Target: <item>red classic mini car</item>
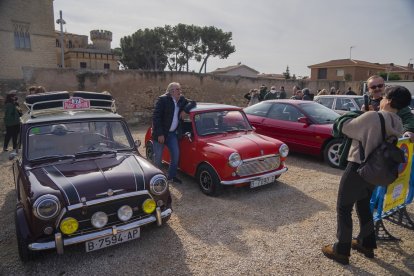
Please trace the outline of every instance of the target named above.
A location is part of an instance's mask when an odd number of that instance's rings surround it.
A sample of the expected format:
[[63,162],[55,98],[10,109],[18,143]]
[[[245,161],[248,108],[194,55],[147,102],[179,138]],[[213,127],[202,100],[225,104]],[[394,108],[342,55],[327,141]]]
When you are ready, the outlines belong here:
[[[217,195],[223,185],[245,186],[249,185],[253,188],[272,183],[283,173],[287,171],[285,161],[289,151],[287,145],[278,140],[257,134],[248,121],[242,109],[234,106],[219,104],[197,103],[197,107],[193,108],[188,116],[181,124],[183,136],[179,141],[180,152],[179,167],[182,172],[195,177],[203,193],[210,195]],[[151,138],[151,127],[147,132],[145,137],[146,155],[150,161],[153,157],[153,142]],[[163,162],[169,163],[168,149],[164,149]]]
[[37,251],[55,249],[60,255],[66,246],[83,243],[87,252],[135,239],[140,236],[140,227],[154,222],[159,225],[168,220],[172,212],[170,195],[166,178],[161,171],[139,155],[137,148],[140,143],[134,142],[126,123],[122,117],[114,112],[114,101],[110,95],[100,93],[82,92],[74,92],[71,98],[68,92],[31,95],[26,98],[26,104],[29,110],[22,118],[21,138],[22,152],[14,157],[13,171],[17,195],[15,218],[19,255],[23,261],[31,259]]

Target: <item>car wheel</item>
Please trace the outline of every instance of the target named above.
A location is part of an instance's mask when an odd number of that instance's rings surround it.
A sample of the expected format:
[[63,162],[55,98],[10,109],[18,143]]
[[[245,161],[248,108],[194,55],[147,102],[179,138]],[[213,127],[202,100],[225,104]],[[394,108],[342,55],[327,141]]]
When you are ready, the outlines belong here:
[[147,160],[148,160],[153,163],[154,163],[154,159],[152,158],[154,158],[153,153],[154,155],[153,144],[151,142],[147,142],[146,146],[146,150],[145,151]]
[[211,196],[217,196],[220,192],[221,186],[218,175],[217,174],[211,166],[204,164],[199,167],[197,175],[197,180],[199,184],[201,191],[205,194]]
[[332,167],[337,168],[339,168],[339,157],[338,152],[340,144],[341,146],[342,141],[339,139],[334,139],[329,142],[326,145],[324,149],[324,159],[326,163]]
[[20,231],[20,228],[16,215],[15,216],[16,238],[17,238],[18,251],[20,259],[24,262],[26,262],[34,259],[35,255],[35,253],[28,248],[29,244],[29,243],[23,236]]

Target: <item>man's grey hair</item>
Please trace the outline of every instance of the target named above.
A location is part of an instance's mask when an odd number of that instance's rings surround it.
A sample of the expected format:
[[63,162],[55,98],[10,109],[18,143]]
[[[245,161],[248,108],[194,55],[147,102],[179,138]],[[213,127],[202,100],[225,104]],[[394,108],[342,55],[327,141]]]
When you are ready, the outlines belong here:
[[177,87],[181,87],[180,83],[176,82],[174,82],[170,83],[167,87],[166,92],[168,93],[172,92],[170,91],[174,89]]

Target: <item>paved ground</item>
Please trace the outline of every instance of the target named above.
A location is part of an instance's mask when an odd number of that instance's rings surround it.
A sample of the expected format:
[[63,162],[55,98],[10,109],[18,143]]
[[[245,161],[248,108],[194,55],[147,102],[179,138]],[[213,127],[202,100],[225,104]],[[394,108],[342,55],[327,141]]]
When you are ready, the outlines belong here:
[[[152,226],[142,229],[140,239],[87,254],[83,246],[78,246],[67,249],[64,255],[58,256],[52,252],[46,254],[35,261],[23,265],[18,258],[13,217],[15,193],[12,181],[11,162],[7,160],[7,155],[3,153],[0,156],[0,224],[2,228],[0,235],[0,275],[182,275],[238,275],[242,274],[267,275],[296,275],[300,274],[313,275],[414,275],[414,231],[385,222],[387,227],[394,235],[403,238],[401,243],[388,243],[380,242],[377,257],[373,260],[364,257],[357,253],[352,253],[350,266],[343,266],[325,258],[320,251],[321,246],[335,240],[336,216],[335,207],[338,184],[342,171],[331,168],[315,158],[293,154],[288,158],[289,171],[279,179],[277,183],[252,190],[243,188],[226,190],[220,197],[213,198],[203,195],[192,178],[180,175],[184,183],[172,187],[174,213],[169,223],[161,227]],[[134,129],[134,137],[143,139],[143,128]],[[410,205],[408,209],[414,219],[414,206]]]

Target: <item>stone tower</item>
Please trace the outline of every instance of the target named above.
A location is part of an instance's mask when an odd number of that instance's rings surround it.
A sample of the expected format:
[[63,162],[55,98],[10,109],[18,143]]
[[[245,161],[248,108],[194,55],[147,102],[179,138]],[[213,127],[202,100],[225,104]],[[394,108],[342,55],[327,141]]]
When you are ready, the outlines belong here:
[[111,50],[112,32],[104,30],[92,30],[90,33],[90,38],[95,48],[95,49],[104,50]]

